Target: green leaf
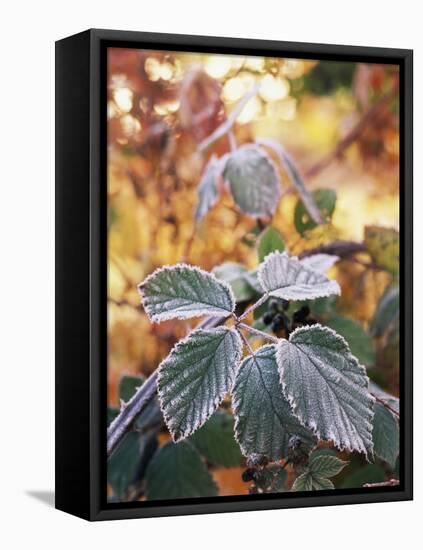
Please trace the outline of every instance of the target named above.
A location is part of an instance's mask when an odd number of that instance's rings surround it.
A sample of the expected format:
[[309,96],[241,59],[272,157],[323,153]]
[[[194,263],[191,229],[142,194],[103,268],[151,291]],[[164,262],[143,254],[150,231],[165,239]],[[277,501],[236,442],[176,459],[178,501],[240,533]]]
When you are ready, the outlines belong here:
[[313,490],[332,490],[335,488],[331,480],[330,480],[326,478],[315,475],[313,475],[312,478],[312,482]]
[[197,450],[188,442],[181,442],[177,444],[168,442],[156,452],[147,469],[146,476],[146,495],[148,500],[156,500],[197,497],[209,497],[217,495],[217,487],[200,456]]
[[206,315],[211,316],[229,316],[235,309],[235,299],[229,286],[225,283],[216,279],[213,275],[195,267],[182,264],[160,268],[147,277],[138,287],[140,292],[145,310],[152,321],[157,322],[175,318],[184,319]]
[[313,475],[318,476],[324,478],[329,478],[335,476],[340,473],[343,469],[348,463],[338,458],[338,457],[326,454],[317,454],[313,453],[310,458],[309,464],[309,468]]
[[318,450],[312,453],[310,457],[308,466],[305,472],[298,477],[295,481],[292,488],[293,491],[318,490],[329,490],[334,489],[334,485],[328,478],[339,474],[348,463],[341,460],[335,456]]
[[191,436],[190,440],[198,450],[206,459],[208,463],[218,467],[232,467],[240,465],[243,458],[238,445],[234,438],[234,420],[232,416],[222,411],[217,411],[204,425]]
[[330,490],[335,488],[332,482],[328,478],[339,474],[348,463],[341,460],[335,456],[319,451],[314,451],[310,457],[308,466],[304,473],[297,477],[292,487],[292,491]]
[[260,264],[264,260],[266,256],[272,252],[285,250],[285,244],[281,234],[277,229],[272,226],[268,226],[261,235],[258,245],[258,259]]
[[368,391],[368,380],[365,370],[351,353],[346,340],[331,329],[316,325],[296,329],[290,336],[289,341],[282,339],[278,345],[276,357],[280,372],[280,377],[285,395],[290,402],[294,412],[301,422],[315,433],[319,439],[330,440],[340,449],[355,450],[373,456],[372,429],[374,399]]
[[202,220],[207,213],[217,201],[219,195],[218,186],[218,178],[220,177],[223,167],[223,165],[226,155],[219,160],[214,154],[208,162],[201,177],[198,187],[198,202],[195,213],[195,218],[197,222]]
[[349,318],[340,316],[337,316],[327,321],[326,325],[345,338],[348,343],[352,354],[356,356],[361,363],[367,366],[372,366],[375,362],[375,350],[372,339],[360,324]]
[[338,283],[334,280],[330,280],[323,274],[307,268],[294,256],[290,257],[287,253],[274,252],[267,256],[265,260],[259,267],[258,278],[261,285],[270,295],[288,300],[302,300],[328,296],[334,294],[340,294],[340,289]]
[[299,491],[312,491],[313,489],[313,479],[310,473],[309,472],[305,472],[297,477],[294,482],[292,487],[292,491],[298,492]]
[[[312,193],[313,198],[322,216],[325,223],[330,223],[336,204],[336,192],[331,189],[318,189]],[[296,205],[294,216],[294,222],[297,230],[302,236],[306,232],[313,229],[317,226],[316,222],[312,219],[302,200],[299,200]]]
[[232,195],[236,204],[244,213],[257,218],[267,218],[272,216],[276,210],[281,194],[279,175],[271,159],[256,145],[248,144],[239,147],[229,155],[223,173],[224,180],[228,183]]
[[244,455],[249,456],[256,453],[265,455],[272,460],[278,460],[287,455],[289,439],[293,435],[297,435],[310,444],[314,443],[314,439],[309,431],[304,428],[293,414],[288,402],[284,397],[279,381],[278,370],[275,358],[275,345],[266,345],[258,349],[254,355],[250,355],[243,360],[237,372],[232,392],[235,421],[235,435]]
[[370,331],[375,337],[379,337],[385,334],[389,328],[394,326],[399,317],[399,312],[400,298],[399,287],[396,283],[387,288],[380,299],[370,325]]
[[108,482],[111,486],[115,495],[121,499],[124,497],[129,487],[135,482],[137,473],[141,458],[140,437],[138,433],[134,432],[129,432],[111,456],[108,462],[107,468]]
[[257,293],[254,287],[250,283],[248,277],[248,270],[239,264],[234,262],[226,262],[215,267],[212,272],[217,278],[229,284],[233,292],[237,302],[247,301],[254,297]]
[[375,405],[375,411],[373,429],[374,450],[376,455],[385,461],[394,469],[399,452],[399,428],[397,420],[393,414],[385,407],[377,402]]
[[168,356],[162,362],[159,367],[158,382],[158,390],[160,402],[165,422],[175,442],[190,435],[204,423],[218,407],[224,396],[231,388],[242,353],[242,343],[237,331],[224,327],[219,327],[211,330],[198,329],[191,332],[188,337],[176,344]]
[[365,233],[364,244],[375,262],[378,266],[396,276],[399,274],[399,233],[397,230],[389,228],[374,226],[366,226]]
[[142,376],[124,375],[120,380],[119,385],[119,397],[123,402],[127,403],[135,393],[137,389],[142,386],[146,378]]

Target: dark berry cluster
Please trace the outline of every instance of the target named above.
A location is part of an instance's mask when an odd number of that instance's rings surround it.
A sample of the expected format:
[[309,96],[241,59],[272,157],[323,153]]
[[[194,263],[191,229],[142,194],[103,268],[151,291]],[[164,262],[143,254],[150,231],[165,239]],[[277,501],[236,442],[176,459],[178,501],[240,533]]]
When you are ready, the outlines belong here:
[[278,462],[270,463],[266,456],[258,454],[254,454],[249,456],[246,463],[247,468],[242,475],[242,480],[247,483],[251,483],[248,489],[249,495],[279,492],[283,492],[285,488],[286,473],[284,471],[286,464],[282,465]]
[[251,454],[247,459],[246,464],[247,468],[242,474],[242,480],[246,483],[252,482],[252,484],[249,488],[249,494],[256,494],[264,492],[264,486],[266,474],[265,473],[265,469],[269,462],[267,457],[263,455],[259,454]]
[[286,337],[298,326],[315,324],[317,321],[309,317],[310,313],[310,309],[309,306],[305,305],[294,311],[292,315],[292,320],[288,317],[287,311],[289,307],[289,302],[285,300],[272,298],[269,302],[268,311],[262,316],[263,323],[268,326],[271,325],[272,331],[277,334],[284,332]]
[[263,315],[263,321],[265,325],[271,325],[272,330],[274,333],[278,333],[283,330],[289,335],[290,322],[286,312],[289,306],[289,302],[285,300],[271,299],[269,303],[268,311]]

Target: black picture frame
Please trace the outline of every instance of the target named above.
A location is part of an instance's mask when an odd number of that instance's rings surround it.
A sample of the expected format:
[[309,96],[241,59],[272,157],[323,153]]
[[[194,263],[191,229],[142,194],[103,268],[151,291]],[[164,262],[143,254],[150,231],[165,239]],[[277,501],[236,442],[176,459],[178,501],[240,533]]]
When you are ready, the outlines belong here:
[[[412,256],[413,98],[413,50],[270,41],[91,29],[56,42],[56,508],[89,520],[100,520],[284,508],[410,500],[412,496],[413,473],[412,316]],[[189,499],[185,500],[113,504],[106,502],[106,472],[107,292],[107,210],[106,99],[106,50],[111,46],[162,50],[272,56],[398,64],[400,68],[400,240],[401,366],[400,373],[401,471],[399,486],[283,494]]]

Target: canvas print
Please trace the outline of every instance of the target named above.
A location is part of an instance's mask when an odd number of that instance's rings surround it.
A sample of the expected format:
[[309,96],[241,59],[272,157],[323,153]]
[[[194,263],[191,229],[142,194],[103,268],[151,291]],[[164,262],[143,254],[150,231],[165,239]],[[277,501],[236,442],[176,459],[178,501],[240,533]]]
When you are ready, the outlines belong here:
[[110,47],[107,52],[107,207],[108,218],[107,497],[110,504],[235,496],[254,499],[297,492],[311,494],[400,484],[399,403],[400,390],[399,293],[399,66],[309,59],[210,54]]

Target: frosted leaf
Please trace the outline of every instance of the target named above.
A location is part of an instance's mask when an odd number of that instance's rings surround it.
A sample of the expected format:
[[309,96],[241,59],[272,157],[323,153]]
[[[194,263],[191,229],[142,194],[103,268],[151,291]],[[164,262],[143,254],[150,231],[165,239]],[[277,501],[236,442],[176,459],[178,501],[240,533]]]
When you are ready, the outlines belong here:
[[222,400],[225,393],[231,389],[237,368],[241,359],[242,343],[238,333],[233,329],[225,327],[220,327],[210,330],[195,329],[184,339],[177,343],[168,356],[162,362],[159,367],[158,382],[158,394],[165,421],[174,441],[178,441],[189,436],[205,422],[217,408]]
[[234,419],[232,415],[220,410],[218,410],[208,419],[206,423],[191,436],[190,441],[199,451],[209,464],[215,466],[228,468],[242,465],[243,458],[238,444],[234,438]]
[[272,161],[265,152],[255,145],[249,144],[239,147],[229,155],[223,173],[224,180],[228,182],[231,193],[237,206],[245,213],[255,218],[268,217],[273,215],[278,205],[281,194],[281,189],[279,175]]
[[243,360],[236,375],[232,396],[235,419],[235,435],[244,455],[259,454],[265,455],[272,460],[278,460],[287,455],[289,439],[293,435],[299,435],[306,443],[314,444],[314,439],[311,433],[301,425],[292,412],[289,404],[282,392],[275,356],[276,349],[274,345],[266,345],[258,349],[254,355],[250,355]]
[[217,280],[215,276],[196,267],[183,264],[168,266],[158,269],[145,279],[138,287],[146,312],[152,321],[157,322],[175,318],[184,319],[206,315],[211,316],[229,316],[235,309],[235,299],[230,288],[225,282]]
[[294,413],[305,426],[313,430],[319,439],[332,440],[339,449],[355,450],[373,456],[373,443],[372,439],[374,398],[368,392],[368,380],[365,370],[351,353],[347,343],[342,337],[329,328],[318,325],[298,328],[290,336],[289,340],[280,340],[276,354],[283,390],[293,409]]
[[394,415],[384,406],[376,402],[375,409],[373,433],[374,448],[375,454],[390,464],[391,467],[394,468],[399,452],[399,429],[398,422]]
[[311,256],[306,257],[300,260],[302,265],[307,268],[323,273],[324,273],[334,265],[339,259],[339,257],[335,255],[323,254],[315,254]]
[[205,168],[198,186],[198,202],[195,213],[195,217],[196,221],[201,221],[208,211],[216,202],[219,195],[218,184],[218,180],[221,175],[224,160],[226,160],[227,154],[219,160],[214,154],[210,159]]
[[304,266],[300,260],[294,256],[290,256],[285,252],[275,252],[268,255],[259,267],[258,278],[261,285],[270,295],[287,300],[303,300],[324,297],[334,294],[340,294],[340,289],[338,283],[334,280],[330,280],[323,274]]

